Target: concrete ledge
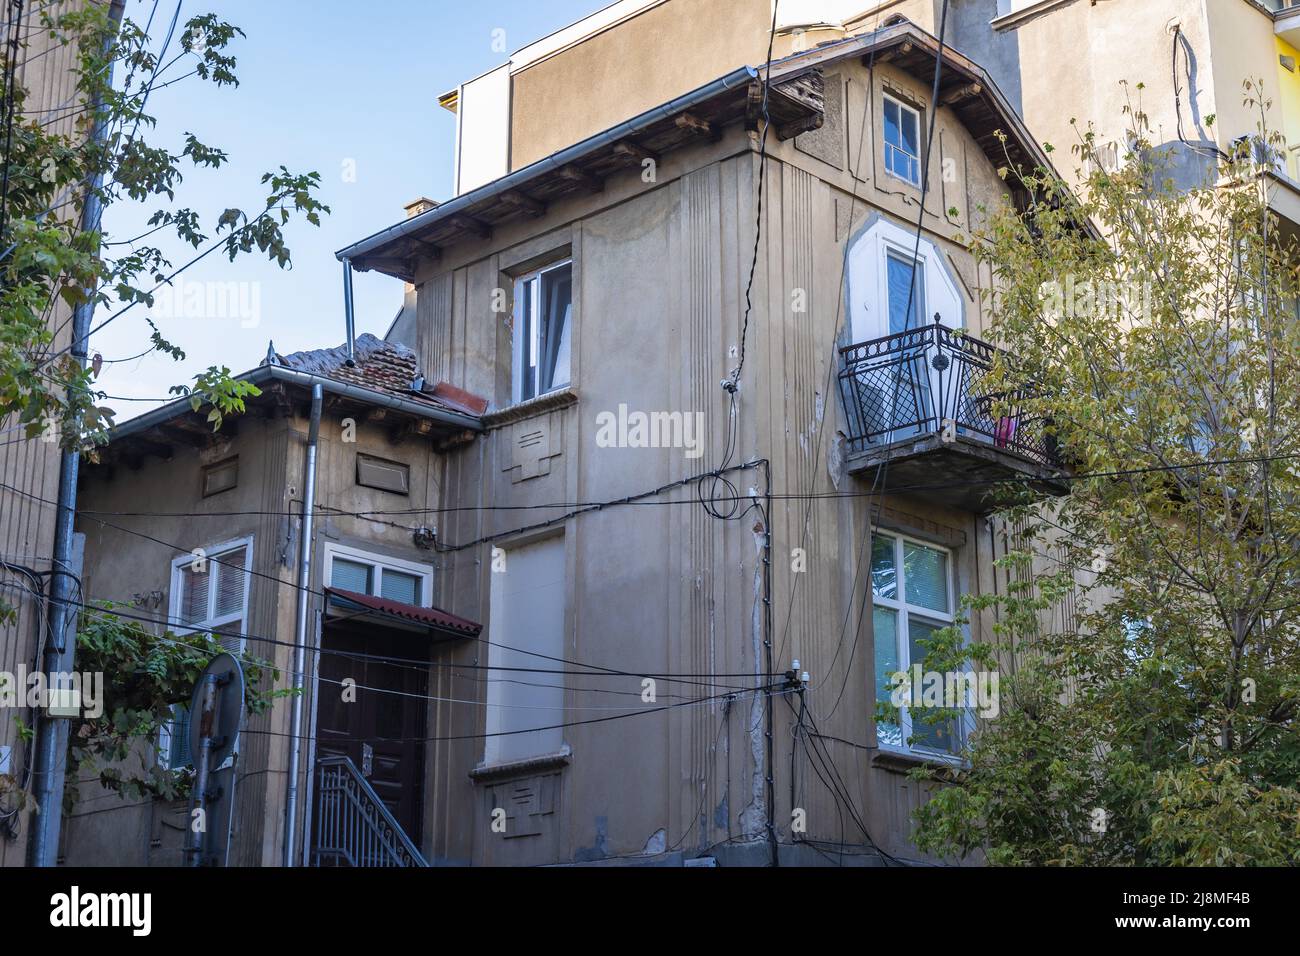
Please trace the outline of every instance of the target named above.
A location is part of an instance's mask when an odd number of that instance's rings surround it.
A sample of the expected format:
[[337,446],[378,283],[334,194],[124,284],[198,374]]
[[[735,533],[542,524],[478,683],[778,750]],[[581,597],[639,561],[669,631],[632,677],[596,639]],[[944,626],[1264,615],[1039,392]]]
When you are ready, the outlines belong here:
[[1039,0],[1039,2],[1020,10],[994,18],[990,23],[995,31],[1002,31],[1013,30],[1030,21],[1058,7],[1075,2],[1075,0]]
[[479,766],[469,772],[469,777],[477,783],[481,783],[529,774],[561,769],[570,764],[572,757],[571,748],[566,744],[561,751],[519,760]]
[[484,415],[481,420],[485,430],[491,430],[543,415],[552,411],[575,405],[578,401],[578,393],[571,388],[566,387]]

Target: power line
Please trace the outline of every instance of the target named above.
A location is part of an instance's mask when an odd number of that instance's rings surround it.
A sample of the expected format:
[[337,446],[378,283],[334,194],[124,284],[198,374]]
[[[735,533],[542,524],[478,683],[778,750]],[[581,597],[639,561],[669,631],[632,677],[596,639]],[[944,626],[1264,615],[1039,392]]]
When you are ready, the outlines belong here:
[[[725,686],[738,691],[751,688],[716,683],[711,678],[743,679],[748,678],[770,678],[778,675],[746,673],[696,674],[676,674],[630,671],[556,657],[479,638],[470,638],[475,642],[550,661],[591,670],[510,667],[405,658],[318,647],[306,648],[311,653],[376,662],[422,670],[437,668],[591,677],[621,677],[637,679],[649,678],[673,683],[692,684],[700,686]],[[69,604],[91,613],[105,614],[120,618],[169,627],[173,623],[170,618],[163,620],[86,602],[69,600]],[[238,637],[242,640],[272,646],[295,647],[293,643],[252,633],[226,634],[193,627],[194,632],[212,633],[214,639]],[[158,638],[174,641],[176,638]]]
[[[466,740],[481,740],[494,737],[510,736],[603,723],[692,707],[736,697],[742,694],[763,694],[768,697],[779,696],[793,692],[788,689],[775,690],[775,688],[784,688],[784,684],[773,684],[744,691],[717,694],[676,703],[615,715],[514,730],[470,734],[382,738],[387,743],[417,743],[448,742]],[[246,729],[240,733],[271,737],[292,738],[296,735],[278,731]],[[341,737],[331,736],[331,742],[360,742],[376,739],[372,737]],[[310,739],[310,735],[299,734],[297,739]]]

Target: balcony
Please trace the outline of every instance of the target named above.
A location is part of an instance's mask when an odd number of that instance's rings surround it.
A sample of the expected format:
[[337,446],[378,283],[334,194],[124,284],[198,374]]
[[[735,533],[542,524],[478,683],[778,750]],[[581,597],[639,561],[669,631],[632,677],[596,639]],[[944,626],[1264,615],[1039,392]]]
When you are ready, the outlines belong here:
[[1265,0],[1265,6],[1273,13],[1275,35],[1293,46],[1300,45],[1300,0]]
[[1057,447],[1045,420],[1028,415],[1021,409],[1025,391],[993,393],[989,376],[997,350],[987,343],[936,324],[841,348],[844,366],[839,379],[847,426],[847,465],[850,473],[867,479],[879,492],[914,493],[932,501],[975,512],[993,510],[992,493],[998,484],[1009,480],[1025,483],[1043,494],[1062,495],[1068,492]]

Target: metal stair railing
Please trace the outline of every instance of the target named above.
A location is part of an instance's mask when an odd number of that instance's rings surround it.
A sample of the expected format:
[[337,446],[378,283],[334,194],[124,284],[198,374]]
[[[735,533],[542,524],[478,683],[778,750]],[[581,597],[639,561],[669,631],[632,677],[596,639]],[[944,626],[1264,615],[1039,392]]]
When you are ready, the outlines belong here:
[[316,763],[316,792],[310,860],[312,866],[363,867],[428,867],[428,863],[403,829],[350,759],[344,755],[319,758]]

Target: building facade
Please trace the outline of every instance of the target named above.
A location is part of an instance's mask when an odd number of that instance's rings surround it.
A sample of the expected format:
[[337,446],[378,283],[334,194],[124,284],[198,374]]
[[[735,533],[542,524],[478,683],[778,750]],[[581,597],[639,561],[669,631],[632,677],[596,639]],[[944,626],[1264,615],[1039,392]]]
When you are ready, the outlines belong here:
[[[502,75],[442,98],[459,116],[456,197],[413,204],[405,220],[338,253],[354,269],[381,271],[406,283],[406,302],[384,345],[366,341],[354,368],[335,352],[271,358],[252,380],[283,385],[216,438],[183,409],[169,408],[121,429],[82,489],[88,599],[128,600],[162,627],[217,630],[292,676],[306,415],[303,374],[331,388],[351,381],[372,394],[343,396],[323,414],[304,702],[306,713],[295,863],[476,865],[922,862],[910,840],[912,813],[929,795],[910,770],[950,760],[981,714],[942,727],[874,718],[893,673],[919,663],[927,635],[956,622],[972,642],[992,639],[990,618],[959,619],[960,596],[1007,587],[995,560],[1007,545],[984,491],[1006,477],[1058,494],[1061,465],[1040,424],[994,410],[977,384],[992,359],[982,292],[990,285],[963,239],[995,205],[1025,201],[997,172],[1008,156],[1030,165],[1048,159],[986,69],[892,8],[834,23],[807,10],[783,26],[764,69],[772,7],[764,0],[726,6],[737,27],[714,49],[682,40],[720,10],[708,0],[620,4],[514,58]],[[275,866],[284,853],[292,701],[281,700],[244,730],[231,863]],[[178,863],[180,806],[80,807],[68,825],[67,862]],[[219,580],[200,588],[185,573],[197,548],[237,569],[222,607]],[[633,70],[648,84],[578,83],[637,56],[647,64],[682,57],[682,71]],[[335,824],[346,811],[375,826],[381,850],[342,846]],[[411,429],[384,394],[435,406],[433,425]],[[401,359],[383,387],[364,377]],[[167,740],[150,759],[175,760]]]

